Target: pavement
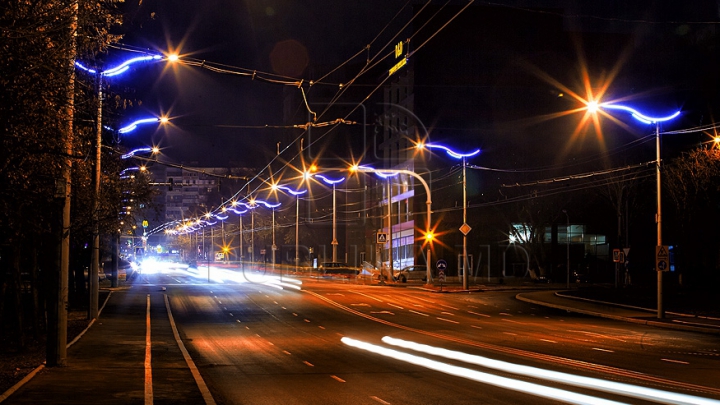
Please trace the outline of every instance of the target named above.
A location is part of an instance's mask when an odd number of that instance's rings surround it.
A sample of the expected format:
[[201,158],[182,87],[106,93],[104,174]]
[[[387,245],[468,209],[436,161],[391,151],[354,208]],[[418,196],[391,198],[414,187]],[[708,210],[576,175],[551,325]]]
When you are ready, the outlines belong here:
[[[67,350],[68,364],[64,367],[47,368],[41,365],[20,382],[0,396],[2,405],[32,404],[215,404],[213,399],[194,365],[185,358],[185,349],[172,332],[174,325],[168,316],[164,291],[133,289],[116,289],[103,305],[99,318]],[[658,319],[655,309],[626,306],[601,301],[572,297],[557,289],[543,289],[506,286],[485,287],[463,290],[448,285],[443,292],[450,293],[496,290],[517,290],[516,299],[533,304],[581,314],[671,329],[720,335],[720,318],[703,317],[667,312],[663,319]],[[151,354],[151,375],[149,381],[145,359],[148,349]],[[152,335],[151,346],[147,346],[148,332]],[[152,326],[147,328],[148,318]]]

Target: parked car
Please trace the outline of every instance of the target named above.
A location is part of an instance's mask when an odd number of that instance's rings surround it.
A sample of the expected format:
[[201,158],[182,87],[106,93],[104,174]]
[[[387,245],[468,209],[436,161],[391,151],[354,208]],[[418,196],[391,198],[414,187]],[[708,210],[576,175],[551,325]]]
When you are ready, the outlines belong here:
[[360,269],[355,267],[350,266],[346,263],[338,262],[325,262],[320,265],[319,270],[322,275],[328,277],[334,277],[353,278],[357,277],[360,272]]
[[404,283],[408,281],[427,281],[427,267],[424,265],[410,265],[412,266],[407,266],[398,271],[396,271],[394,276],[397,281]]

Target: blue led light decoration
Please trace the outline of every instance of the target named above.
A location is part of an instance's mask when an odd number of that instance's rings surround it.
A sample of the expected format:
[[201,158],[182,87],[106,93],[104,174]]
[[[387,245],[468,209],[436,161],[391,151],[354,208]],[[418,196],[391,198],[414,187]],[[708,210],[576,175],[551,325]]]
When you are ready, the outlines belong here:
[[669,121],[679,116],[681,112],[679,110],[675,112],[670,115],[662,117],[651,117],[641,113],[635,109],[624,105],[608,103],[603,103],[599,105],[600,108],[607,109],[622,110],[630,113],[632,117],[641,122],[647,124],[656,124],[656,123]]

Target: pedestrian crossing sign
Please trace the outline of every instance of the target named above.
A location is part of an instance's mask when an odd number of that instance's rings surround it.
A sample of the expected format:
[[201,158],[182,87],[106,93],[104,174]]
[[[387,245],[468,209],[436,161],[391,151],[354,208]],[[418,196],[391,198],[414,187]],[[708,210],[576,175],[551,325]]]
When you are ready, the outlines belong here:
[[383,233],[379,232],[377,234],[377,242],[378,244],[382,244],[387,243],[388,239],[388,237],[387,233]]

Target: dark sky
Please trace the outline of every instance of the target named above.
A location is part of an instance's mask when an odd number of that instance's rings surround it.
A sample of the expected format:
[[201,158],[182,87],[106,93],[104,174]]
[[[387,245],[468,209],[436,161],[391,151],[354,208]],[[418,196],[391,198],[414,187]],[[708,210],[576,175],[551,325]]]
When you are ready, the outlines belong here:
[[[483,137],[482,148],[498,152],[495,163],[527,164],[522,160],[546,142],[542,136],[560,132],[572,133],[580,117],[557,121],[550,127],[526,125],[536,117],[557,107],[569,109],[573,102],[557,103],[558,86],[528,73],[531,65],[575,91],[584,90],[579,66],[583,60],[591,78],[616,76],[607,94],[616,97],[642,94],[633,101],[653,111],[683,108],[683,121],[677,124],[685,127],[710,123],[717,103],[717,26],[705,22],[718,20],[715,1],[699,1],[687,6],[684,2],[551,0],[547,1],[507,1],[501,13],[509,15],[507,24],[499,24],[491,31],[485,26],[452,35],[450,28],[433,40],[437,54],[420,53],[415,61],[436,64],[435,70],[467,71],[468,63],[483,67],[477,75],[524,83],[535,92],[547,92],[554,100],[522,98],[522,88],[515,98],[495,97],[499,85],[478,93],[487,107],[468,122],[479,122],[466,133],[503,133],[503,137]],[[373,40],[407,2],[403,0],[342,1],[338,0],[196,1],[187,0],[159,1],[128,2],[130,13],[126,19],[124,44],[151,50],[176,50],[197,60],[308,79],[318,78],[357,52]],[[143,105],[127,111],[129,116],[163,112],[173,117],[173,126],[165,129],[142,128],[128,142],[159,143],[167,159],[222,167],[232,161],[243,166],[264,166],[278,142],[289,139],[287,131],[241,127],[283,124],[283,93],[299,90],[188,66],[165,70],[158,66],[135,69],[123,85],[136,87]],[[485,63],[486,55],[462,49],[464,43],[483,43],[484,49],[491,49],[495,58],[511,56],[523,62],[514,71],[501,64],[502,72],[492,71],[494,65]],[[370,48],[373,55],[385,45],[413,13],[407,9]],[[546,31],[531,29],[534,20],[556,20],[562,37],[545,39]],[[528,152],[507,160],[500,152],[528,145]],[[423,117],[429,124],[446,121],[454,115],[433,116],[432,112]],[[475,2],[482,15],[482,7],[497,7],[497,3]],[[452,42],[454,51],[441,54],[443,44]],[[524,16],[530,23],[512,17],[513,13]],[[573,42],[573,32],[578,32],[579,41]],[[534,82],[523,82],[519,77],[531,78]],[[370,82],[379,82],[378,77],[369,77]],[[364,62],[365,54],[354,61]]]
[[[191,58],[230,66],[306,79],[317,78],[351,57],[372,41],[406,2],[397,0],[343,1],[194,1],[190,0],[166,1],[146,1],[129,5],[133,10],[126,20],[124,44],[155,50],[173,49]],[[170,70],[138,68],[129,85],[137,86],[143,105],[129,113],[136,114],[165,112],[173,118],[173,127],[167,130],[142,129],[133,136],[139,141],[160,143],[167,158],[177,161],[196,161],[205,166],[223,166],[234,161],[243,166],[265,165],[268,154],[274,154],[277,142],[287,139],[287,130],[240,128],[246,126],[283,125],[283,91],[300,91],[284,89],[285,86],[254,81],[249,78],[215,73],[196,67],[181,67]],[[386,35],[375,42],[387,41],[390,37]],[[379,52],[380,44],[370,51]],[[364,53],[356,62],[365,60]]]

